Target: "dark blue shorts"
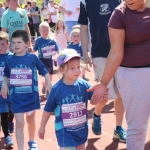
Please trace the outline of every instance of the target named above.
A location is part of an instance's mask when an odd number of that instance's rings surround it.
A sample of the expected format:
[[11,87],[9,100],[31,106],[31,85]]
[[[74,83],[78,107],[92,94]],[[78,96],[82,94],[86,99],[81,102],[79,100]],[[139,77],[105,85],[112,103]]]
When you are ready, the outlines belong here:
[[48,59],[42,58],[40,58],[41,62],[43,63],[45,67],[51,75],[52,73],[53,75],[53,59],[51,58],[46,58]]

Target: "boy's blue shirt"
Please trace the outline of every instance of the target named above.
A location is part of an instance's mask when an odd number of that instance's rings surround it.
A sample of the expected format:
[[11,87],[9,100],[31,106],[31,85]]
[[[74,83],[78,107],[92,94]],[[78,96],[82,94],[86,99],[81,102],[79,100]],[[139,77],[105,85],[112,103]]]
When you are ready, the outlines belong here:
[[[71,105],[85,104],[86,109],[87,111],[88,100],[90,100],[92,96],[93,92],[87,92],[86,90],[90,88],[91,86],[85,81],[79,78],[75,81],[74,85],[67,85],[63,83],[62,79],[57,82],[52,88],[51,92],[44,109],[47,112],[55,112],[55,128],[56,136],[58,141],[58,145],[64,147],[74,146],[78,146],[86,142],[87,141],[88,131],[88,113],[86,113],[85,119],[85,123],[81,124],[83,125],[78,125],[65,128],[63,124],[62,114],[62,110],[63,106],[69,106],[71,103]],[[75,112],[74,110],[73,114]],[[76,115],[78,113],[77,111]],[[76,118],[71,118],[74,119]]]
[[[38,57],[40,58],[44,58],[43,51],[43,49],[48,50],[52,49],[51,48],[55,51],[58,51],[59,49],[58,45],[55,41],[50,39],[51,38],[45,39],[41,37],[40,37],[36,39],[35,46],[34,44],[33,50],[36,51],[38,50]],[[48,56],[50,57],[46,57],[48,58],[52,58],[52,56]]]
[[80,42],[79,43],[74,45],[72,41],[71,43],[68,44],[68,48],[76,50],[78,54],[82,57],[83,57],[82,46]]
[[[23,56],[16,56],[15,54],[10,57],[7,59],[4,71],[4,76],[10,78],[10,97],[12,104],[12,109],[13,113],[21,113],[26,112],[40,108],[40,104],[38,88],[38,81],[37,70],[39,71],[42,76],[46,75],[48,72],[46,68],[44,66],[42,62],[38,59],[36,55],[25,52],[27,53]],[[26,84],[29,83],[31,84]],[[22,82],[22,86],[21,84]]]

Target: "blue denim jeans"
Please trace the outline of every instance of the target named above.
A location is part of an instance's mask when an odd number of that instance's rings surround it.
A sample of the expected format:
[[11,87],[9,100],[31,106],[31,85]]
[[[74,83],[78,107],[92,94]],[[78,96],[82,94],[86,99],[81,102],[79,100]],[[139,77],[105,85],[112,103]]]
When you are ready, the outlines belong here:
[[35,23],[37,24],[33,24],[34,29],[37,35],[38,38],[40,36],[39,29],[39,23]]
[[67,21],[66,20],[65,25],[67,28],[68,35],[70,38],[70,34],[72,30],[72,28],[74,25],[78,25],[78,22],[76,21]]

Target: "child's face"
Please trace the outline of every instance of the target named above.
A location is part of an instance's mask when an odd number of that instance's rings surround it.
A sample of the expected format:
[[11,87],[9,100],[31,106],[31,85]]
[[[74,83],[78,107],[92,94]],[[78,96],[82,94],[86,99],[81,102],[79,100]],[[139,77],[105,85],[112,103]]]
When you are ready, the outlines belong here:
[[76,33],[72,33],[71,38],[72,43],[73,41],[73,44],[78,44],[80,41],[80,33],[74,32]]
[[0,40],[0,54],[5,54],[7,50],[9,47],[9,42],[8,44],[6,40]]
[[65,83],[72,84],[79,78],[81,72],[80,65],[80,59],[76,59],[68,61],[67,65],[62,69],[62,73],[64,76],[63,80],[64,80]]
[[40,29],[40,33],[43,38],[46,39],[47,39],[49,34],[49,29],[50,31],[49,27],[45,26],[42,26]]
[[18,7],[19,1],[20,0],[10,0],[8,1],[9,5],[9,6]]
[[58,29],[63,29],[64,25],[63,21],[59,21],[58,24]]
[[18,37],[16,38],[12,38],[12,43],[13,49],[15,52],[17,57],[18,56],[22,56],[26,54],[27,43],[24,42],[22,38],[23,37]]

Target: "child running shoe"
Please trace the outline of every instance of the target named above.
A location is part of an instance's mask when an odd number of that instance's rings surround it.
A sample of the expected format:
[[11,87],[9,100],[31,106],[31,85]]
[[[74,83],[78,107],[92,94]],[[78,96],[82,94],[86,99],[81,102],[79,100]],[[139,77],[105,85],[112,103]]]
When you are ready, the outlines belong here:
[[9,133],[13,133],[14,131],[14,122],[8,122]]
[[102,132],[102,122],[101,115],[97,117],[93,115],[95,114],[93,112],[92,118],[93,116],[92,130],[95,135],[100,135]]
[[125,129],[121,128],[123,127],[121,126],[120,125],[118,129],[115,128],[114,130],[114,134],[113,138],[118,140],[123,143],[126,143],[126,133]]
[[6,147],[9,148],[14,145],[14,141],[13,143],[11,136],[7,136],[5,139]]
[[38,149],[37,145],[35,141],[29,141],[28,144],[30,150],[38,150]]

